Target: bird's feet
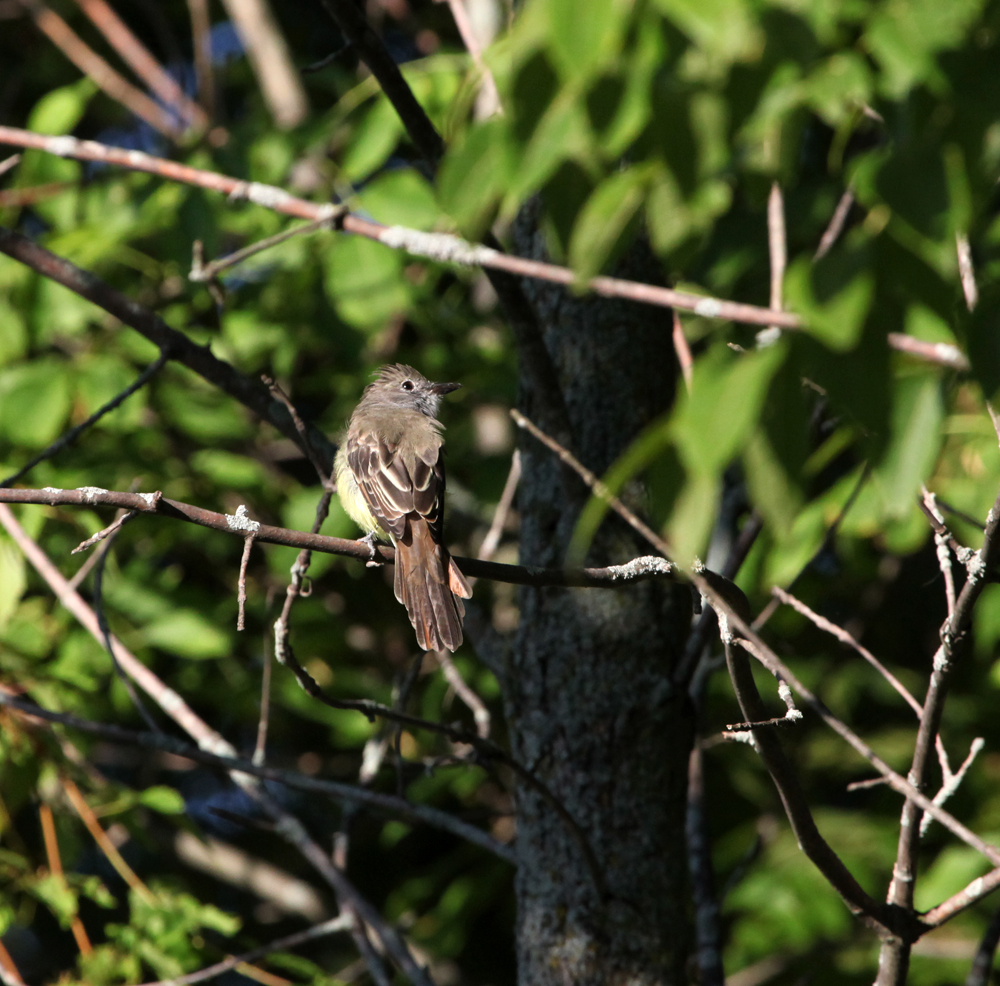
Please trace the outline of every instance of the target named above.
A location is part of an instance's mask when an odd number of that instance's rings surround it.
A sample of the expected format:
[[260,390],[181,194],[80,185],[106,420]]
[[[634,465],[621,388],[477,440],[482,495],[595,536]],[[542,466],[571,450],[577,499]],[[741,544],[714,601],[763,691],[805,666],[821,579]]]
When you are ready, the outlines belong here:
[[370,553],[370,557],[366,564],[367,567],[381,567],[384,563],[377,559],[377,552],[375,544],[376,540],[376,532],[373,531],[362,538],[358,539],[358,543],[366,545]]

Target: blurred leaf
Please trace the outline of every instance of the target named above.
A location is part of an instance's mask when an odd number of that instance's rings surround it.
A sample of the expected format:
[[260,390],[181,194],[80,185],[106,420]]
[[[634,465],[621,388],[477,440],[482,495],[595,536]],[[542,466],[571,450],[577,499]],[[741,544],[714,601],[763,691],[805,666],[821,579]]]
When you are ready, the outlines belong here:
[[847,351],[854,347],[861,333],[874,291],[874,277],[862,252],[843,253],[834,251],[816,265],[807,257],[797,257],[789,267],[784,281],[788,307],[802,316],[805,330],[836,351]]
[[756,426],[770,380],[781,364],[787,352],[786,345],[779,343],[766,349],[735,356],[724,347],[716,346],[696,362],[690,393],[682,401],[675,419],[675,437],[685,465],[690,471],[707,475],[718,474],[729,464]]
[[763,37],[747,0],[656,0],[657,7],[697,44],[713,55],[727,62],[753,57],[763,46]]
[[623,0],[589,0],[585,16],[581,16],[579,5],[572,0],[550,0],[544,6],[549,19],[548,26],[549,45],[559,69],[566,78],[589,78],[617,55],[631,5]]
[[139,802],[143,805],[162,814],[175,815],[182,814],[185,810],[184,799],[175,789],[161,785],[157,785],[145,789],[139,793]]
[[403,314],[409,307],[410,293],[401,276],[404,260],[402,253],[361,237],[338,237],[332,244],[326,255],[326,287],[335,308],[344,321],[360,328],[373,329],[381,328],[392,317]]
[[583,208],[574,227],[569,247],[570,262],[580,279],[587,279],[598,273],[615,253],[624,247],[631,223],[642,204],[646,189],[646,174],[637,169],[629,168],[606,179],[593,193]]
[[65,427],[70,405],[70,376],[68,364],[61,359],[49,357],[10,367],[0,372],[0,433],[14,443],[33,449],[40,449],[51,443]]
[[777,539],[790,532],[802,500],[802,493],[784,468],[765,432],[759,428],[746,443],[743,458],[749,490],[754,504],[764,517]]
[[30,114],[25,128],[35,133],[55,135],[69,134],[75,127],[85,112],[91,99],[98,91],[97,85],[88,76],[72,84],[55,89],[45,95],[36,105]]
[[474,239],[478,238],[491,221],[497,206],[515,172],[507,125],[502,119],[493,119],[470,129],[447,153],[438,172],[437,187],[444,210],[451,215],[464,235]]
[[199,612],[190,609],[173,611],[169,616],[153,621],[144,628],[141,635],[145,644],[161,648],[180,657],[199,659],[219,658],[230,651],[229,635],[218,628]]
[[892,438],[884,460],[875,470],[875,480],[880,488],[890,514],[900,515],[912,509],[921,484],[925,482],[937,456],[940,440],[940,427],[944,415],[937,375],[921,374],[902,378],[895,383],[892,419]]
[[0,536],[0,631],[4,630],[13,615],[17,610],[27,584],[26,573],[26,562],[23,554],[17,546],[13,544],[4,531]]

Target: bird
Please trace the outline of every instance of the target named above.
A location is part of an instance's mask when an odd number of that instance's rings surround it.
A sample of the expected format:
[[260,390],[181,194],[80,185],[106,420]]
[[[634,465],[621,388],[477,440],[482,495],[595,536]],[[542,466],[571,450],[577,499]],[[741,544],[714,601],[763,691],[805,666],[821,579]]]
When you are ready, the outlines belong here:
[[442,451],[442,426],[436,417],[442,397],[462,386],[458,383],[435,383],[405,363],[381,366],[353,413],[335,459],[337,492],[346,512],[367,534],[363,539],[375,558],[375,540],[391,542],[395,549],[394,593],[405,607],[420,647],[426,651],[455,650],[462,644],[463,599],[471,598],[471,587],[443,543],[443,519],[446,483]]

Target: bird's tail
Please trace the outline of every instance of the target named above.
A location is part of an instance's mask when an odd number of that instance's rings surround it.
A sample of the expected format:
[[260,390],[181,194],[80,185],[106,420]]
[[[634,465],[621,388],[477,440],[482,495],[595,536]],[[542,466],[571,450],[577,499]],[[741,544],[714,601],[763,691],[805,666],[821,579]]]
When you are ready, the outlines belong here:
[[412,519],[405,536],[396,542],[394,589],[396,597],[405,607],[416,632],[418,644],[423,650],[456,650],[462,642],[463,598],[470,598],[472,593],[467,581],[444,546],[436,542],[428,525],[423,519]]

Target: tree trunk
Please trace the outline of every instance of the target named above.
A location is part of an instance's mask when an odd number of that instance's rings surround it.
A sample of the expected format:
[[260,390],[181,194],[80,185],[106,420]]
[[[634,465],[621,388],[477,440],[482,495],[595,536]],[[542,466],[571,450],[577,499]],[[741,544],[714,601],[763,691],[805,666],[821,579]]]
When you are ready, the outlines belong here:
[[[687,694],[675,691],[671,678],[690,624],[690,595],[686,587],[647,581],[621,590],[525,588],[520,596],[520,623],[504,679],[504,696],[513,754],[534,772],[579,825],[594,852],[608,894],[603,900],[568,826],[537,791],[522,783],[518,796],[518,982],[532,986],[585,986],[598,983],[673,984],[685,982],[690,931],[684,827],[687,765],[693,730]],[[676,377],[669,313],[620,301],[573,297],[567,290],[534,283],[524,286],[539,317],[563,389],[576,456],[601,475],[645,425],[671,405]],[[567,479],[554,455],[529,436],[522,436],[523,473],[519,495],[522,565],[560,566],[584,499]],[[615,564],[654,550],[613,515],[603,524],[591,550],[589,564]],[[634,250],[621,274],[643,280],[657,279],[647,249]],[[540,237],[521,233],[520,253],[541,256]],[[522,376],[521,405],[529,416],[537,402]]]

